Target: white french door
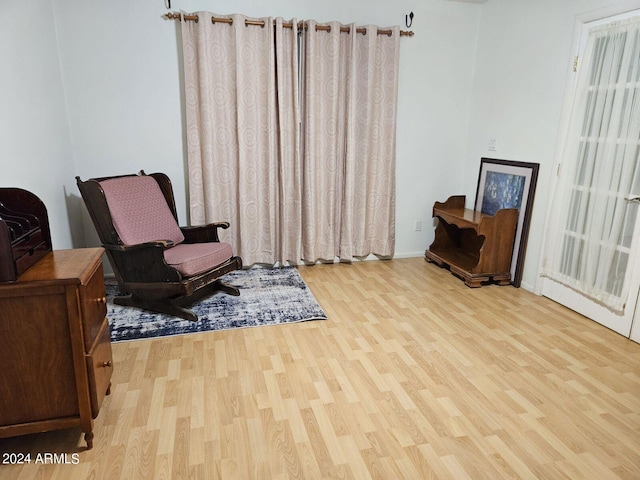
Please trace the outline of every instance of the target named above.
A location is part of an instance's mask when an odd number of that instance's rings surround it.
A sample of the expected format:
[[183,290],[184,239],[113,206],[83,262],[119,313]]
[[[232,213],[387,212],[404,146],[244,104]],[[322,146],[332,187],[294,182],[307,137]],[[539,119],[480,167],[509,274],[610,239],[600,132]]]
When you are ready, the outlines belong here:
[[572,106],[563,131],[564,143],[559,153],[561,167],[554,197],[554,208],[547,235],[543,273],[542,294],[580,313],[625,336],[640,342],[640,319],[634,322],[640,286],[640,129],[640,11],[584,25],[579,57],[582,61],[573,88]]

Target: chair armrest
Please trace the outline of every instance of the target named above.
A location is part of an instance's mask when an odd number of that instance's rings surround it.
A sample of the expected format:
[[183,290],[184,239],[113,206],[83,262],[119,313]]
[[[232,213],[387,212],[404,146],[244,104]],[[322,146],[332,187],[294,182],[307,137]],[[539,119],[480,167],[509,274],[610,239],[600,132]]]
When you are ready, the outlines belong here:
[[219,242],[218,229],[227,229],[231,225],[227,222],[217,222],[204,225],[180,227],[185,238],[185,243],[196,243]]
[[178,282],[182,280],[182,276],[177,270],[166,263],[164,253],[167,248],[174,246],[174,242],[169,240],[161,240],[134,245],[103,244],[110,262],[117,277],[129,282],[151,283],[156,282]]
[[124,252],[134,251],[142,249],[159,248],[163,250],[174,246],[174,242],[170,240],[161,240],[157,241],[149,242],[133,245],[109,244],[104,244],[102,245],[105,250]]

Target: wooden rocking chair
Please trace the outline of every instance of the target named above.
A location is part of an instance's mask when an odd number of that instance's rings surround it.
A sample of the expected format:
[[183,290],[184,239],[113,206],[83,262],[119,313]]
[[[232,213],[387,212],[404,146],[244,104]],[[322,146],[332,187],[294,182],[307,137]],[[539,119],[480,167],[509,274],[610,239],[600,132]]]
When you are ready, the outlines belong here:
[[232,246],[219,240],[218,228],[227,229],[230,223],[222,222],[201,226],[179,227],[172,186],[168,177],[162,173],[146,174],[142,171],[137,175],[128,175],[90,179],[85,182],[76,176],[77,184],[117,279],[120,290],[126,294],[113,299],[117,305],[133,306],[194,321],[198,320],[197,314],[184,306],[218,290],[236,296],[240,294],[237,288],[222,283],[218,278],[230,272],[242,268],[241,257],[233,256]]

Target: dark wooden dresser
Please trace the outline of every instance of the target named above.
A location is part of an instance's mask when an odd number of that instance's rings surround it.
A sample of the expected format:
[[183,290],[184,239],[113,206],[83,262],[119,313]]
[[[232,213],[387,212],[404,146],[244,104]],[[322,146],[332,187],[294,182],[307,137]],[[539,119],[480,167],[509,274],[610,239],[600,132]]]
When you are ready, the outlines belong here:
[[0,284],[0,437],[6,437],[80,426],[88,447],[92,449],[93,431],[93,420],[98,415],[104,396],[109,393],[111,376],[113,369],[109,327],[106,315],[106,301],[102,261],[103,248],[80,249],[51,251],[17,278],[15,282]]

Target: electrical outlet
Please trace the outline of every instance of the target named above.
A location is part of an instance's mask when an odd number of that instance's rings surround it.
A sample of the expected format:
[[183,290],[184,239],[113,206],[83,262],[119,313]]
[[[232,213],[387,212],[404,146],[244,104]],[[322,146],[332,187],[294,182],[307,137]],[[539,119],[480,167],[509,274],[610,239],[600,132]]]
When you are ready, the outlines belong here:
[[415,220],[414,227],[415,232],[423,230],[422,229],[422,221],[420,220]]

